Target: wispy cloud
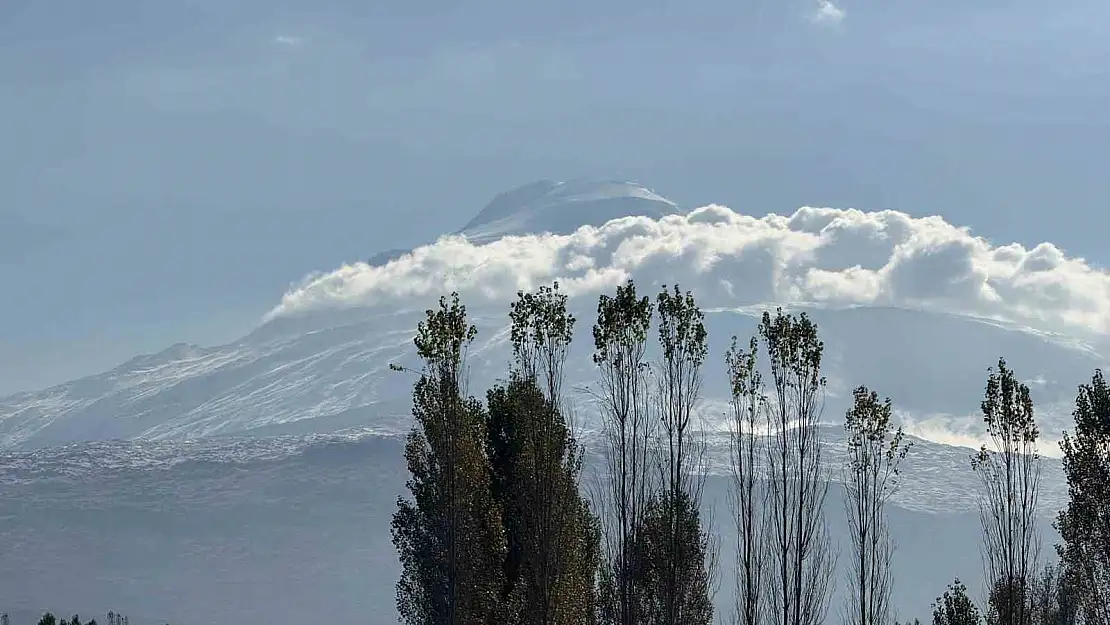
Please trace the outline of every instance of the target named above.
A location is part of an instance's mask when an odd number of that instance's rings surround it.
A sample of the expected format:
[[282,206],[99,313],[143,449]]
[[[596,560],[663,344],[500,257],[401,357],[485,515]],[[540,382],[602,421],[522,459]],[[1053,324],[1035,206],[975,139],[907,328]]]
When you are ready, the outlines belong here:
[[278,35],[274,37],[273,42],[278,45],[293,47],[299,47],[305,43],[305,39],[299,36],[285,35]]
[[819,0],[816,8],[811,15],[811,20],[818,24],[833,25],[841,23],[844,19],[846,15],[845,10],[835,4],[830,0]]

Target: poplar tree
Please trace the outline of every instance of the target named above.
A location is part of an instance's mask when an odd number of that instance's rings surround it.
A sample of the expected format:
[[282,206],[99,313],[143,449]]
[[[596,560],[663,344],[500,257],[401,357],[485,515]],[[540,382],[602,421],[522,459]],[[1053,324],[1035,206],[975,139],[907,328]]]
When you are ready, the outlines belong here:
[[392,523],[392,538],[399,555],[402,572],[397,587],[397,608],[405,625],[499,625],[503,620],[501,596],[505,547],[501,516],[494,504],[490,486],[490,464],[484,449],[486,416],[480,402],[466,395],[466,353],[476,334],[456,293],[449,298],[440,298],[439,309],[427,310],[425,319],[419,324],[414,342],[423,365],[413,391],[413,414],[416,424],[408,436],[404,454],[411,477],[406,484],[412,498],[399,497]]
[[597,619],[596,580],[600,548],[597,521],[578,487],[583,455],[568,422],[562,390],[565,365],[576,319],[567,311],[567,299],[556,282],[553,287],[542,287],[535,293],[519,293],[510,313],[514,361],[508,382],[488,392],[489,417],[488,444],[493,473],[493,494],[503,511],[508,546],[503,596],[510,622],[532,625],[579,625],[593,622]]
[[768,408],[768,429],[773,436],[766,448],[768,464],[768,517],[767,538],[769,555],[767,585],[768,621],[774,625],[822,625],[827,614],[836,559],[823,506],[831,483],[822,463],[822,441],[820,425],[826,382],[820,371],[824,348],[815,325],[804,312],[796,316],[779,310],[774,317],[765,312],[758,331],[768,354],[771,386]]
[[994,625],[1031,625],[1031,584],[1038,560],[1040,543],[1036,522],[1040,487],[1041,459],[1037,447],[1039,433],[1034,416],[1034,407],[1028,387],[1019,381],[1003,359],[999,359],[997,370],[990,370],[981,409],[986,427],[994,448],[983,446],[972,458],[972,466],[980,481],[979,505],[984,541],[982,548],[989,598],[988,620]]
[[716,543],[701,522],[702,492],[707,470],[705,441],[696,421],[702,386],[701,370],[708,352],[704,316],[690,291],[683,293],[676,285],[671,293],[665,286],[656,299],[656,307],[661,357],[655,371],[654,408],[658,419],[659,433],[654,461],[659,489],[646,508],[638,549],[637,585],[642,589],[643,603],[642,622],[648,625],[708,625],[713,619],[711,576],[716,564]]
[[1067,507],[1059,513],[1056,524],[1063,542],[1056,547],[1063,563],[1065,579],[1080,599],[1079,614],[1084,625],[1110,625],[1110,388],[1101,370],[1096,370],[1090,382],[1079,387],[1074,410],[1075,430],[1065,434],[1062,444],[1064,472],[1068,482],[1069,496]]
[[605,465],[596,497],[601,512],[603,551],[599,585],[600,615],[603,623],[614,625],[640,625],[642,596],[636,583],[637,550],[647,508],[656,488],[649,470],[649,451],[653,430],[648,408],[647,362],[645,356],[652,314],[651,298],[638,296],[633,280],[617,288],[615,296],[603,295],[599,298],[596,323],[593,328],[594,348],[593,360],[599,372],[598,398],[603,422]]
[[765,424],[767,404],[766,390],[758,366],[758,342],[753,336],[747,350],[740,347],[735,335],[725,357],[729,379],[731,432],[730,465],[732,479],[729,500],[737,534],[736,562],[737,570],[733,620],[736,625],[763,625],[766,612],[764,597],[767,551],[765,536],[767,521],[767,490],[759,473],[759,465],[764,453],[764,438],[757,430]]
[[892,405],[889,397],[881,402],[876,392],[861,386],[853,391],[854,402],[845,419],[848,455],[844,478],[846,489],[845,506],[852,552],[846,620],[849,625],[886,625],[891,622],[892,562],[895,548],[885,507],[899,486],[900,465],[909,449],[902,428],[892,425]]

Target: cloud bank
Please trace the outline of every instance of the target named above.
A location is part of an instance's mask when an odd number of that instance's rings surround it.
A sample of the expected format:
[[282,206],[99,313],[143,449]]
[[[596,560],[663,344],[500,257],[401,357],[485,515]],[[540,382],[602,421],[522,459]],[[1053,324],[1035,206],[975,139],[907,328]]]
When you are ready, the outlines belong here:
[[571,234],[510,237],[477,246],[458,236],[447,236],[380,267],[355,262],[325,274],[313,274],[288,291],[266,319],[340,308],[423,305],[431,298],[457,289],[467,303],[508,302],[516,293],[558,280],[570,297],[595,297],[631,277],[646,285],[675,284],[694,290],[704,308],[742,306],[762,303],[893,306],[981,317],[1084,337],[1110,334],[1110,274],[1045,242],[1029,249],[1017,244],[997,245],[937,216],[918,218],[896,211],[865,212],[853,209],[802,207],[789,216],[752,217],[712,204],[680,216],[617,219],[599,227],[582,227]]

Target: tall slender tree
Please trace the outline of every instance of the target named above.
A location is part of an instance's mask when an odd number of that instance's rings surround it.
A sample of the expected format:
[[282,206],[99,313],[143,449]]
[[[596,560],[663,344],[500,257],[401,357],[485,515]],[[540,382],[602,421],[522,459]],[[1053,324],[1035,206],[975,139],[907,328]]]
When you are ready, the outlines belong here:
[[1037,448],[1038,430],[1034,415],[1034,407],[1028,387],[1019,381],[1003,359],[999,359],[997,370],[990,370],[981,412],[994,449],[983,446],[972,458],[972,465],[980,481],[979,507],[984,539],[983,554],[990,605],[987,619],[996,625],[1031,625],[1030,584],[1038,561],[1040,542],[1036,524],[1041,472],[1041,459]]
[[598,397],[603,421],[605,472],[601,478],[596,498],[600,505],[603,537],[603,558],[599,584],[602,622],[615,625],[636,625],[640,623],[640,600],[635,581],[636,563],[635,556],[646,509],[656,488],[649,471],[649,446],[652,435],[652,424],[649,418],[646,349],[652,314],[651,298],[638,296],[633,280],[617,288],[615,296],[602,295],[599,300],[593,334],[595,350],[592,358],[599,371]]
[[566,296],[555,287],[542,287],[535,293],[520,293],[510,312],[514,362],[508,383],[489,391],[489,449],[493,471],[494,496],[503,509],[508,543],[505,600],[511,622],[533,625],[579,625],[596,621],[596,576],[600,549],[597,522],[579,488],[582,454],[566,420],[562,395],[563,373],[576,319],[567,311]]
[[696,421],[702,384],[701,370],[708,352],[704,317],[690,291],[683,293],[677,285],[671,292],[664,286],[656,301],[661,358],[654,372],[655,389],[653,405],[659,418],[660,433],[654,459],[659,489],[646,510],[638,558],[637,584],[643,589],[643,623],[650,625],[707,625],[712,622],[711,575],[716,559],[715,542],[701,522],[702,492],[707,471],[704,429],[698,430]]
[[886,513],[886,505],[898,488],[901,463],[909,449],[910,444],[905,442],[903,429],[891,424],[892,406],[890,399],[880,401],[876,392],[861,386],[853,390],[854,405],[846,414],[847,449],[848,455],[844,478],[846,489],[845,506],[852,552],[846,620],[849,625],[888,625],[892,619],[890,599],[893,587],[892,564],[895,547]]
[[405,455],[411,476],[407,484],[412,499],[398,498],[398,509],[392,520],[392,535],[403,569],[397,587],[397,606],[403,622],[409,625],[495,625],[503,622],[501,595],[505,545],[501,518],[491,496],[489,461],[484,449],[486,416],[480,402],[466,395],[466,353],[476,334],[456,293],[449,299],[441,297],[438,310],[428,310],[424,321],[419,324],[414,342],[423,366],[414,388],[413,414],[416,424],[407,439]]
[[767,350],[773,390],[769,400],[768,427],[774,437],[767,447],[769,524],[767,532],[770,564],[767,587],[770,622],[777,625],[822,625],[828,612],[833,574],[837,557],[832,545],[824,505],[829,487],[829,477],[822,464],[822,441],[819,421],[823,407],[826,382],[820,371],[824,346],[818,336],[817,327],[804,312],[796,316],[779,310],[774,317],[764,312],[759,331]]
[[1081,599],[1080,616],[1084,625],[1110,625],[1110,388],[1101,370],[1096,370],[1090,383],[1080,385],[1074,409],[1075,431],[1065,434],[1061,447],[1064,455],[1063,465],[1069,488],[1068,506],[1058,515],[1056,526],[1063,541],[1057,547],[1067,579]]
[[730,462],[732,481],[729,498],[737,535],[736,565],[737,571],[733,620],[736,625],[763,625],[765,614],[763,595],[767,550],[764,537],[766,502],[766,489],[758,471],[759,459],[764,452],[763,439],[758,430],[765,425],[767,403],[766,390],[757,364],[758,342],[753,336],[747,350],[740,348],[735,335],[726,356],[730,388],[731,443]]

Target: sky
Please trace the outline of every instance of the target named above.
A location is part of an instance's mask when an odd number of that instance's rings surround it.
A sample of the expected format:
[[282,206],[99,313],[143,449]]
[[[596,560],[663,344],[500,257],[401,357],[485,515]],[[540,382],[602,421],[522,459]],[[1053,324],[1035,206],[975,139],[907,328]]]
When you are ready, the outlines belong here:
[[635,179],[688,208],[718,202],[748,215],[789,214],[805,205],[939,215],[999,244],[1053,242],[1072,256],[1105,268],[1110,151],[1110,6],[1098,0],[959,2],[955,0],[745,0],[631,0],[542,2],[411,0],[397,3],[313,0],[115,0],[99,3],[11,0],[0,5],[0,333],[0,393],[36,388],[105,369],[181,341],[215,345],[249,332],[303,275],[433,239],[466,223],[497,193],[534,180],[594,176]]

